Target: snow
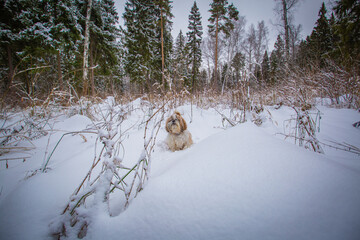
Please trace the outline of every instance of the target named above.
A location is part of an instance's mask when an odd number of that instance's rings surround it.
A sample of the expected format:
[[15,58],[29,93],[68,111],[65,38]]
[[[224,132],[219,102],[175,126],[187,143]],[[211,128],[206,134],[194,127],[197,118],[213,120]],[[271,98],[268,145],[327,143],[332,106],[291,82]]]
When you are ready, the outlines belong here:
[[[284,106],[277,110],[271,106],[266,106],[263,115],[264,123],[259,127],[250,121],[228,128],[214,109],[203,109],[193,106],[193,116],[190,104],[176,108],[186,120],[195,144],[187,150],[172,152],[167,150],[164,142],[167,132],[161,127],[152,156],[151,175],[145,187],[123,212],[115,195],[111,199],[111,218],[105,208],[100,207],[89,212],[92,216],[88,231],[85,239],[281,239],[360,239],[360,159],[358,155],[323,146],[325,154],[315,153],[294,144],[294,140],[282,134],[291,132],[291,119],[296,114],[292,109]],[[25,161],[9,161],[9,168],[5,169],[5,162],[0,162],[0,239],[51,239],[51,223],[57,220],[68,202],[71,195],[87,173],[94,159],[96,137],[108,137],[108,132],[101,130],[98,134],[68,135],[63,138],[50,160],[47,171],[31,175],[43,165],[46,148],[51,151],[65,132],[90,129],[94,122],[82,114],[70,117],[60,116],[50,124],[56,131],[33,141],[36,148],[30,151],[31,157]],[[360,146],[360,129],[351,126],[360,119],[359,112],[349,109],[339,109],[317,106],[321,113],[320,132],[316,134],[320,142],[329,143],[333,141]],[[114,159],[127,166],[135,165],[143,151],[144,123],[149,113],[142,110],[142,103],[139,99],[131,103],[133,110],[120,125],[124,150]],[[229,110],[222,110],[228,116]],[[10,153],[1,157],[12,156]]]

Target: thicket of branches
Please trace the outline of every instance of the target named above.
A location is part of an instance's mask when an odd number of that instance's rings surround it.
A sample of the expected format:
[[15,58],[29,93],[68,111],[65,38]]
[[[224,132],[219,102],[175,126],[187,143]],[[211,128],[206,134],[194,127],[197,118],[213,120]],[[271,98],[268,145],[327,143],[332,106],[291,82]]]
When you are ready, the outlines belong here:
[[[360,3],[355,0],[334,2],[332,8],[329,12],[324,3],[319,11],[319,16],[312,33],[303,40],[300,39],[301,27],[293,25],[293,13],[300,0],[275,0],[277,5],[275,13],[279,18],[280,31],[272,51],[268,47],[268,28],[263,20],[246,28],[246,18],[240,15],[235,6],[224,0],[214,0],[208,9],[211,13],[210,24],[207,29],[202,25],[200,13],[195,1],[189,15],[189,24],[186,34],[180,32],[174,42],[171,35],[172,21],[172,2],[168,0],[146,1],[127,0],[123,17],[125,25],[124,29],[117,27],[118,16],[112,0],[65,0],[59,1],[1,0],[0,23],[0,74],[3,105],[12,103],[29,105],[41,99],[43,101],[55,91],[61,90],[80,97],[84,96],[124,95],[149,94],[150,98],[158,94],[189,92],[195,97],[200,94],[227,94],[241,96],[241,102],[246,102],[250,98],[259,100],[262,104],[285,103],[284,99],[296,98],[302,99],[300,91],[304,93],[309,102],[311,97],[328,97],[336,104],[340,104],[343,97],[349,107],[359,107],[360,45]],[[85,34],[88,25],[89,35]],[[89,46],[85,44],[87,37]]]

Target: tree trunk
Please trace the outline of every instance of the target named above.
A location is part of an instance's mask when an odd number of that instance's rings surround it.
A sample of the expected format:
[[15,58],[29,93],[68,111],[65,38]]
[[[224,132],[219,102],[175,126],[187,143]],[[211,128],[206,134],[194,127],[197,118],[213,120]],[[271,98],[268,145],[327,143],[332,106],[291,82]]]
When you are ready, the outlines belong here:
[[84,46],[83,65],[83,95],[87,95],[88,93],[88,61],[90,36],[89,37],[90,20],[92,4],[92,0],[88,0],[87,11],[85,26]]
[[7,81],[6,80],[5,85],[4,87],[6,92],[11,86],[14,75],[14,71],[12,57],[12,51],[10,45],[7,45],[8,62],[8,65],[9,69]]
[[289,56],[289,29],[287,13],[288,13],[287,5],[286,0],[282,0],[283,10],[283,19],[284,23],[285,39],[285,51],[286,59],[288,62]]
[[194,65],[195,65],[195,58],[194,60],[192,72],[192,81],[191,88],[191,92],[193,95],[196,87],[196,80],[195,82],[196,78],[195,80],[196,76],[196,73]]
[[164,40],[163,33],[164,29],[162,28],[164,28],[163,23],[163,14],[162,5],[161,8],[161,17],[160,15],[161,23],[161,47],[162,63],[162,74],[161,85],[165,84],[164,83],[164,73],[165,75],[164,70],[165,66],[164,51]]
[[91,66],[90,73],[90,79],[91,95],[94,96],[95,96],[95,91],[94,74],[94,44],[91,43],[90,46],[90,68]]
[[63,90],[64,86],[63,85],[63,79],[61,67],[61,54],[59,49],[57,52],[57,68],[58,82],[60,90]]
[[219,20],[217,16],[216,18],[216,22],[215,39],[215,61],[214,78],[214,86],[216,90],[218,85],[217,80],[217,76],[218,60],[218,22]]

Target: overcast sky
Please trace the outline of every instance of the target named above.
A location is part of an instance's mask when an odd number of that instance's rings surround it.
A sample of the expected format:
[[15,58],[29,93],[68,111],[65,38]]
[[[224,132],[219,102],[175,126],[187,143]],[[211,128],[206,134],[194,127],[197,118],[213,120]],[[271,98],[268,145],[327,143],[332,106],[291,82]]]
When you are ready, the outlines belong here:
[[[269,30],[269,48],[272,49],[279,31],[278,27],[276,25],[279,21],[275,14],[274,7],[275,9],[275,0],[228,0],[229,3],[233,3],[237,8],[241,16],[245,16],[247,22],[246,29],[253,23],[256,27],[257,22],[264,20]],[[300,0],[300,2],[295,10],[294,19],[296,25],[301,24],[302,28],[301,36],[304,38],[310,34],[318,17],[319,10],[323,1],[327,2],[329,0]],[[174,16],[173,20],[173,27],[172,34],[175,39],[181,29],[184,34],[188,31],[188,18],[192,5],[193,7],[194,0],[173,0],[172,6],[173,6],[172,12]],[[196,0],[201,14],[204,33],[207,31],[208,19],[210,15],[209,11],[212,0]],[[123,21],[122,17],[126,0],[115,0],[115,4],[119,14],[120,20],[120,24],[123,25]],[[328,12],[330,9],[330,5],[327,5]]]

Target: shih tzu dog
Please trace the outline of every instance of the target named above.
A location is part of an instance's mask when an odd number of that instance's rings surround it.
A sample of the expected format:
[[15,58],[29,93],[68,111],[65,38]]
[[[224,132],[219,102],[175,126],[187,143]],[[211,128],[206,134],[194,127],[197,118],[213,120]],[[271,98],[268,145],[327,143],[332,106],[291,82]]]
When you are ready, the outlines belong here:
[[179,112],[176,111],[167,119],[165,128],[168,133],[168,135],[166,139],[166,142],[170,150],[174,152],[175,151],[181,150],[185,149],[189,147],[193,144],[191,133],[187,130],[187,125],[185,121]]

